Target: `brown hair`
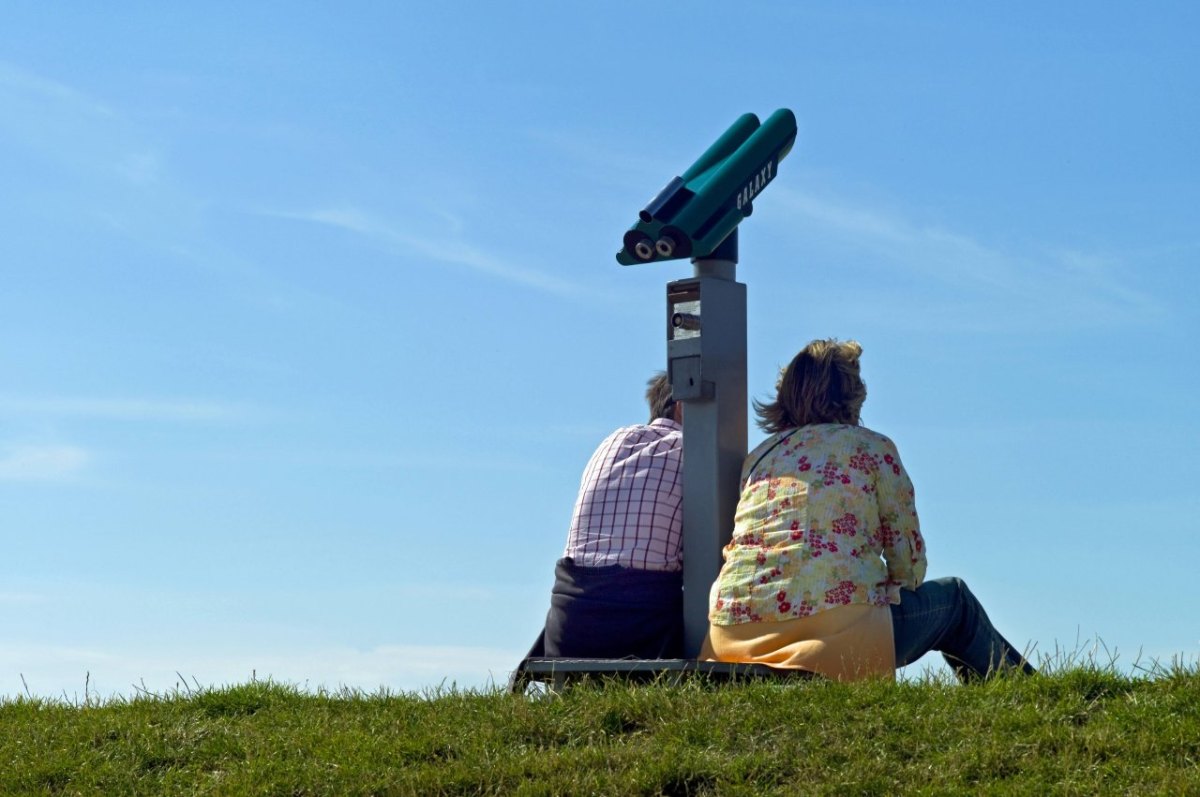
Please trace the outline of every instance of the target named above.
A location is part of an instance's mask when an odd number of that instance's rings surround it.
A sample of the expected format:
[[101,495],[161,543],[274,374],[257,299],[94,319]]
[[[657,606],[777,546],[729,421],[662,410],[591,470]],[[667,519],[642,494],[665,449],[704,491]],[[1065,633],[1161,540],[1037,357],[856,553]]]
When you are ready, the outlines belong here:
[[827,423],[859,424],[861,408],[867,395],[867,388],[860,375],[861,345],[854,341],[841,342],[835,339],[813,340],[802,349],[782,372],[777,383],[777,398],[770,403],[754,402],[759,427],[770,434],[812,424]]
[[671,387],[665,371],[659,371],[647,383],[645,397],[650,409],[650,422],[660,418],[672,419],[675,405],[671,392]]

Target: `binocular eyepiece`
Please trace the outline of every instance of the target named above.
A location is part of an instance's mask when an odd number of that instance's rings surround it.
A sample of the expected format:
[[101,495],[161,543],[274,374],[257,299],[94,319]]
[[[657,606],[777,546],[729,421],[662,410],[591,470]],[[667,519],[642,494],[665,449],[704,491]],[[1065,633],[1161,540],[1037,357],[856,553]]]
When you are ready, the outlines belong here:
[[639,262],[649,262],[656,259],[666,260],[686,256],[690,251],[690,241],[678,232],[666,230],[660,231],[657,240],[652,239],[648,234],[635,228],[627,232],[624,238],[625,251],[632,252]]

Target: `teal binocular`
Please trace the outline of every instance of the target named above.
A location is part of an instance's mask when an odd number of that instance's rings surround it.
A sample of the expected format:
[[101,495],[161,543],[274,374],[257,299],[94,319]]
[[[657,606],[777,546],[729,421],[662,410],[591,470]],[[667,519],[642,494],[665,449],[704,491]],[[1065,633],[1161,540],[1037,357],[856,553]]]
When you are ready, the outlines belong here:
[[623,236],[623,247],[615,257],[623,266],[689,257],[702,258],[711,254],[753,210],[753,201],[776,176],[778,165],[793,147],[797,133],[797,122],[791,110],[779,109],[762,124],[756,114],[748,113],[738,118],[683,175],[673,178],[639,213],[639,221]]

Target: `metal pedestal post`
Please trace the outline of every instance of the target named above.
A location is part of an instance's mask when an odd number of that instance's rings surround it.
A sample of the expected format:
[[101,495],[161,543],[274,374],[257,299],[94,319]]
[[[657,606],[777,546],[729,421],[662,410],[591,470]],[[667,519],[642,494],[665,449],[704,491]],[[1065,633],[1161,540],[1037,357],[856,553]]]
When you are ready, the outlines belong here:
[[668,372],[674,399],[683,402],[683,438],[684,656],[696,659],[707,631],[709,591],[721,567],[721,551],[730,539],[739,491],[740,472],[747,449],[746,310],[746,285],[736,282],[737,244],[736,230],[709,257],[694,260],[695,277],[667,284]]

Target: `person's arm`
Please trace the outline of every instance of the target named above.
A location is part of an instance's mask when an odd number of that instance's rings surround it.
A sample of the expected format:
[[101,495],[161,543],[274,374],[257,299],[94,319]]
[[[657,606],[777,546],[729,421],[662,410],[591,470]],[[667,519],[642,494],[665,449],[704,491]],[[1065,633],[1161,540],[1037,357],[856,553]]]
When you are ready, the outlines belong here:
[[925,545],[920,530],[913,485],[901,462],[895,445],[885,438],[881,453],[877,487],[877,497],[884,557],[887,564],[889,582],[910,589],[915,589],[923,582],[927,567]]

